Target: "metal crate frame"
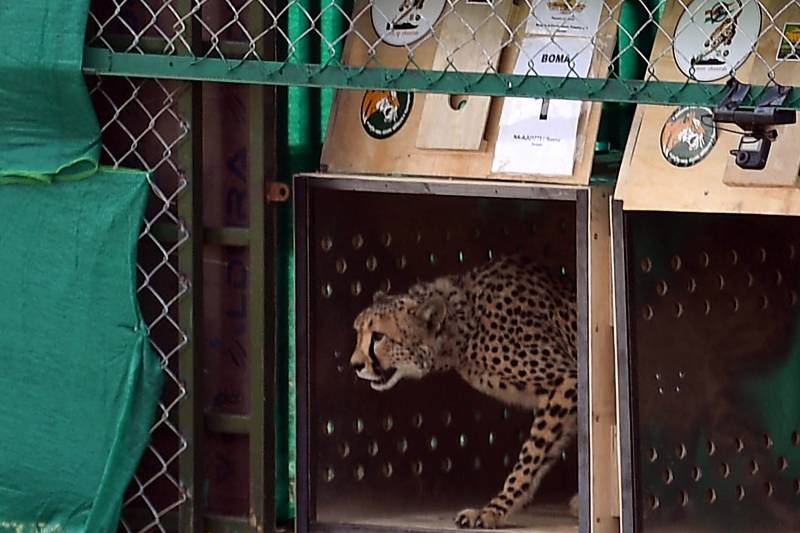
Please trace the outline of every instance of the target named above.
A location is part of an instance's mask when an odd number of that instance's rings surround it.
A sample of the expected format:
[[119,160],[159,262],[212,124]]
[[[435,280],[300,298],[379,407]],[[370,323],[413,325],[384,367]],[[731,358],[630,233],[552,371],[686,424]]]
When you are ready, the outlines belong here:
[[[308,174],[295,176],[294,184],[295,234],[295,248],[297,252],[297,274],[296,281],[297,407],[298,419],[297,442],[297,463],[298,473],[296,531],[302,533],[319,530],[315,525],[313,505],[313,474],[310,470],[310,448],[312,423],[310,419],[309,329],[308,325],[309,293],[309,192],[314,189],[330,189],[342,191],[388,193],[400,195],[413,194],[562,201],[576,202],[576,275],[579,331],[578,336],[578,443],[579,530],[583,533],[591,530],[590,489],[590,441],[589,356],[588,293],[589,289],[588,256],[588,226],[587,213],[589,197],[588,189],[582,188],[554,187],[529,184],[495,183],[456,183],[438,179],[415,180],[363,179],[348,177],[325,177],[321,175]],[[324,525],[325,531],[371,531],[369,526],[354,524],[340,526]]]

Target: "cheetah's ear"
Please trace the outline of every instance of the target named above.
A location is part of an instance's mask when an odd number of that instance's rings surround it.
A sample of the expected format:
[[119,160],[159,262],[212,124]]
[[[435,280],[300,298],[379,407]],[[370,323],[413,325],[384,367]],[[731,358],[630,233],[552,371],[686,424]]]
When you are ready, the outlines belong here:
[[432,296],[419,305],[416,311],[416,316],[425,323],[430,330],[437,333],[441,328],[446,316],[447,311],[444,299],[438,296]]
[[385,292],[381,290],[378,290],[374,293],[373,298],[373,303],[377,303],[378,301],[383,299],[387,296]]

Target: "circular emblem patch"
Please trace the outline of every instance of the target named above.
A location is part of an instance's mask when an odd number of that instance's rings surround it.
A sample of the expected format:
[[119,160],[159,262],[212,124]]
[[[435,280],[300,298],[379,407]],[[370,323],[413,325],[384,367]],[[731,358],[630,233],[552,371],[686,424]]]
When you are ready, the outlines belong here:
[[371,11],[371,18],[374,30],[384,43],[394,46],[408,45],[428,36],[444,8],[446,0],[373,0]]
[[719,80],[731,74],[748,58],[754,47],[761,30],[761,15],[759,3],[749,0],[695,0],[684,10],[675,30],[673,45],[673,54],[677,65],[683,74],[692,79],[700,81],[714,81]]
[[717,131],[716,126],[712,119],[712,110],[704,107],[682,107],[673,112],[662,129],[660,142],[663,155],[671,164],[680,167],[687,167],[695,165],[706,157],[710,153],[717,141]]
[[361,108],[361,123],[366,132],[375,139],[386,139],[401,129],[410,114],[413,102],[413,93],[388,90],[367,90],[363,98]]

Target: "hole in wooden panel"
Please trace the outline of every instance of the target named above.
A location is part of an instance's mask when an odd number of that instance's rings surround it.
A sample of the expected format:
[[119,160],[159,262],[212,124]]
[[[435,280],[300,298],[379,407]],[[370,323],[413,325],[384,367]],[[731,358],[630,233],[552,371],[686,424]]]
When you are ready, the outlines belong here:
[[382,422],[382,426],[385,431],[390,431],[394,426],[394,421],[392,415],[388,415],[383,417]]
[[706,449],[709,456],[713,456],[715,454],[716,450],[716,445],[713,441],[709,440],[708,440],[706,444]]
[[757,250],[757,259],[761,264],[765,263],[767,259],[767,252],[765,248],[761,247]]
[[740,308],[740,303],[738,298],[736,297],[732,297],[731,302],[731,310],[734,312],[738,312]]
[[774,491],[774,487],[772,483],[768,481],[764,484],[764,489],[767,496],[770,497],[773,495]]
[[712,504],[716,501],[717,497],[716,492],[713,488],[709,488],[707,492],[707,497],[708,503]]
[[363,433],[363,432],[365,428],[365,424],[364,420],[360,418],[356,418],[353,424],[353,426],[355,433],[359,434]]
[[685,458],[687,454],[687,450],[686,446],[682,443],[680,443],[676,448],[676,456],[681,460]]
[[656,285],[656,291],[658,295],[663,296],[667,294],[668,290],[668,284],[663,280],[659,280]]
[[778,467],[780,471],[783,471],[787,469],[789,465],[788,461],[785,457],[781,456],[778,459]]
[[679,496],[679,505],[684,506],[688,505],[689,501],[689,496],[687,491],[683,490],[681,490]]
[[362,286],[360,281],[358,280],[354,280],[351,284],[351,292],[353,296],[358,296],[361,294],[362,290]]
[[780,270],[776,270],[773,274],[773,280],[776,286],[779,286],[783,284],[783,275],[781,271]]
[[345,259],[343,258],[338,258],[336,262],[336,271],[340,274],[342,274],[346,272],[347,268],[347,263]]
[[671,259],[671,267],[675,272],[679,271],[682,267],[682,260],[680,256],[678,255],[674,255]]
[[449,427],[452,423],[452,414],[451,412],[446,410],[447,411],[443,411],[442,416],[442,422],[445,427]]
[[720,474],[722,478],[728,478],[730,475],[731,469],[729,464],[724,462],[720,464]]
[[379,452],[379,446],[376,440],[371,440],[368,445],[367,451],[370,456],[377,456]]
[[503,457],[503,463],[504,467],[507,467],[511,465],[511,458],[509,454],[505,454]]
[[393,466],[391,462],[385,462],[382,466],[381,470],[384,477],[389,478],[393,475]]
[[423,239],[423,235],[421,231],[418,230],[416,234],[416,236],[415,240],[417,244],[419,244],[421,243]]
[[378,264],[377,259],[374,255],[370,255],[367,259],[365,264],[368,271],[373,272],[377,269]]
[[719,290],[723,290],[726,284],[726,282],[725,278],[722,274],[718,274],[717,277],[717,287]]
[[408,442],[406,438],[405,437],[401,437],[398,441],[398,443],[397,448],[400,453],[405,453],[408,449]]
[[673,480],[674,479],[673,472],[668,468],[667,468],[662,471],[662,477],[664,481],[665,484],[670,484]]
[[324,283],[322,287],[322,293],[323,297],[328,298],[332,297],[333,291],[333,287],[331,283]]
[[788,257],[789,261],[793,261],[796,259],[797,255],[797,250],[795,246],[796,245],[790,244],[788,246]]
[[704,268],[708,267],[710,263],[710,257],[708,253],[706,252],[701,252],[699,259],[700,266]]
[[680,318],[684,313],[685,309],[682,303],[678,302],[677,302],[674,307],[674,311],[676,318]]
[[469,98],[467,95],[459,94],[451,94],[448,99],[450,108],[455,111],[459,111],[466,107],[468,103]]
[[644,257],[641,261],[640,265],[641,269],[644,273],[648,273],[651,272],[652,268],[652,260],[648,257]]
[[796,306],[798,302],[798,295],[796,291],[794,290],[790,290],[787,297],[789,306],[792,307]]
[[424,421],[423,416],[421,413],[417,413],[412,416],[412,424],[414,427],[418,429],[422,427]]
[[649,321],[653,318],[654,314],[653,308],[649,305],[645,305],[643,309],[642,314],[644,319]]
[[381,290],[386,293],[390,292],[391,288],[391,282],[389,279],[385,279],[383,280],[382,280],[379,286],[380,286],[380,290]]
[[493,432],[489,432],[488,437],[488,443],[490,446],[494,444],[496,440],[496,438]]
[[466,435],[462,433],[462,434],[459,435],[459,438],[458,443],[461,448],[465,448],[467,446],[468,440]]
[[759,465],[758,463],[755,459],[751,459],[749,463],[750,470],[752,475],[753,475],[757,474],[759,470]]
[[732,265],[737,265],[739,261],[739,255],[737,251],[738,250],[732,249],[729,252],[729,258]]
[[702,477],[702,471],[700,467],[696,465],[692,467],[691,474],[692,479],[696,482],[700,480]]
[[765,448],[768,449],[772,448],[774,443],[770,435],[765,433],[762,437],[762,441]]
[[358,481],[360,481],[364,479],[365,475],[365,470],[364,466],[359,464],[354,469],[354,478]]
[[763,293],[760,297],[760,305],[762,309],[767,309],[769,306],[769,299],[767,295]]
[[743,440],[740,438],[735,438],[734,441],[734,445],[737,453],[741,453],[744,449],[745,446]]
[[428,260],[431,265],[435,265],[436,264],[438,259],[437,258],[436,254],[432,253],[430,253],[428,257]]
[[323,478],[326,482],[332,482],[335,478],[335,472],[333,468],[329,466],[325,468]]
[[651,510],[655,510],[659,508],[660,504],[658,497],[650,493],[649,498],[649,505]]
[[421,461],[417,460],[412,463],[412,472],[415,476],[419,476],[422,474],[423,470],[423,465]]
[[396,267],[400,270],[402,270],[406,268],[407,264],[407,259],[405,255],[400,255],[396,260]]
[[710,315],[711,311],[711,305],[710,301],[706,299],[703,304],[703,311],[705,315]]
[[755,279],[752,273],[748,272],[745,273],[746,277],[746,287],[748,288],[752,288],[754,284],[755,280]]
[[465,259],[465,255],[463,251],[458,251],[458,259],[459,263],[464,263]]
[[737,499],[740,501],[744,500],[745,494],[745,490],[743,486],[741,485],[737,485],[735,490]]
[[690,278],[687,282],[687,292],[691,294],[693,294],[696,290],[697,284],[695,279],[694,278]]
[[648,457],[651,463],[655,462],[658,458],[658,454],[656,449],[654,448],[650,448],[648,452]]
[[358,233],[352,237],[351,241],[353,249],[358,250],[362,248],[364,244],[364,239],[362,234]]
[[795,447],[796,446],[800,445],[800,432],[796,431],[793,431],[791,437],[792,443]]
[[330,420],[327,420],[323,428],[324,433],[329,436],[334,434],[335,426],[333,420],[328,419]]
[[795,494],[796,494],[800,495],[800,479],[795,479],[794,482],[794,486]]
[[327,252],[331,250],[333,246],[333,240],[328,236],[322,238],[320,243],[321,249],[326,252]]
[[446,457],[442,459],[441,466],[442,471],[446,473],[450,472],[452,470],[453,464],[452,460],[450,457]]
[[480,457],[475,456],[473,460],[472,465],[473,470],[477,471],[478,469],[479,471],[482,465],[482,462],[480,458]]
[[342,441],[337,445],[337,449],[339,454],[342,458],[345,458],[349,456],[351,451],[348,442],[344,441]]
[[436,436],[432,436],[429,441],[429,446],[432,451],[436,450],[438,446],[438,439]]
[[384,233],[383,233],[381,237],[381,241],[384,247],[390,247],[392,243],[392,237],[391,233],[386,232]]

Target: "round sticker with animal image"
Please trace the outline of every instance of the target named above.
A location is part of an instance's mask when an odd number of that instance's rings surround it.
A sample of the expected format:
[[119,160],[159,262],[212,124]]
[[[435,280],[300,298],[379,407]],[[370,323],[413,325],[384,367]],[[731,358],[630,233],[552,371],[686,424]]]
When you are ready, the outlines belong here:
[[761,14],[758,2],[751,0],[695,0],[684,9],[675,31],[673,45],[673,52],[676,63],[683,74],[692,79],[700,81],[716,81],[734,73],[737,68],[743,64],[755,47],[761,28]]
[[717,130],[713,119],[712,110],[704,107],[682,107],[673,112],[663,127],[661,134],[661,147],[663,155],[672,165],[680,167],[690,167],[701,161],[711,152],[717,141]]
[[386,139],[401,129],[410,114],[413,102],[413,93],[388,90],[367,90],[363,98],[361,108],[361,122],[364,129],[371,137],[378,139]]
[[446,0],[373,0],[371,11],[371,19],[375,31],[382,41],[393,46],[409,45],[427,36],[430,32],[443,11]]

